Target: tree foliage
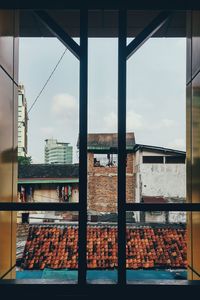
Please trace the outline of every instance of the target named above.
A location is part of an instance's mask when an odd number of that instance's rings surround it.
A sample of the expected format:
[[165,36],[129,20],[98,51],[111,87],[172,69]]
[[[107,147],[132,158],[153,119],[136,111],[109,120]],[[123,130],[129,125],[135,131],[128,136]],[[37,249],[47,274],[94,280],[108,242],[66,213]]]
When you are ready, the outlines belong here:
[[23,165],[30,165],[32,162],[32,157],[30,156],[25,157],[21,156],[18,156],[18,164]]

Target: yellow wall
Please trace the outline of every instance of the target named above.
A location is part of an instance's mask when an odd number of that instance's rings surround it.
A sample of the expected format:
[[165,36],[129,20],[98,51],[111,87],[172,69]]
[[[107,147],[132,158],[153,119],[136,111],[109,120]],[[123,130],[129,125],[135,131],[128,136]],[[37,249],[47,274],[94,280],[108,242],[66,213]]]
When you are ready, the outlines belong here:
[[[17,87],[18,75],[18,13],[12,10],[0,10],[0,202],[9,202],[16,201],[17,197],[17,125],[17,99],[18,91]],[[11,212],[0,212],[0,277],[15,264],[16,258],[16,214]],[[16,275],[14,270],[8,274],[6,278],[12,278]]]
[[[186,130],[187,142],[187,202],[200,203],[200,11],[193,11],[192,13],[188,11],[187,22],[187,86],[186,90],[187,94],[186,108],[187,126]],[[200,274],[200,253],[199,255],[200,247],[200,213],[196,212],[188,213],[188,261],[190,266]],[[200,279],[195,273],[189,270],[189,279]]]

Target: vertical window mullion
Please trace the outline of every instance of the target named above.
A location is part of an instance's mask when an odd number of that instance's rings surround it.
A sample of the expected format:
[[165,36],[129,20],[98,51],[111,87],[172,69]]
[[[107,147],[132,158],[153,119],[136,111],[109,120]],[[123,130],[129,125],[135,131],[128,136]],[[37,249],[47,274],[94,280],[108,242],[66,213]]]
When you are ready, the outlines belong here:
[[87,233],[87,123],[88,91],[88,10],[80,10],[80,46],[81,50],[80,59],[80,90],[79,121],[79,203],[80,207],[79,214],[79,245],[78,249],[79,253],[78,276],[78,282],[80,285],[86,283],[86,276],[87,266],[86,255]]
[[119,26],[118,49],[118,284],[126,284],[126,206],[125,208],[126,200],[126,17],[126,10],[119,10]]

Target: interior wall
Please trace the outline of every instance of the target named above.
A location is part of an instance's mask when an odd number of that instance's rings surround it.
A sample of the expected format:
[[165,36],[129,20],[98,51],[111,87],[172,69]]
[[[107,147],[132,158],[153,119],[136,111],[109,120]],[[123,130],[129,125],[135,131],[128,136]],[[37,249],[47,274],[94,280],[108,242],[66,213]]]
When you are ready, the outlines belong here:
[[[186,89],[187,93],[186,108],[187,126],[186,130],[187,146],[187,202],[200,203],[200,11],[188,12],[187,19],[187,84]],[[196,272],[200,273],[200,257],[199,253],[200,245],[200,212],[195,212],[193,213],[188,213],[188,263]],[[193,271],[189,270],[189,279],[199,280],[200,278]]]
[[[17,201],[17,119],[17,108],[18,88],[17,86],[18,78],[18,12],[13,10],[0,10],[0,202],[10,202]],[[0,277],[11,268],[15,264],[16,258],[16,214],[11,212],[1,212],[0,213]],[[15,277],[15,269],[4,278],[9,279]]]

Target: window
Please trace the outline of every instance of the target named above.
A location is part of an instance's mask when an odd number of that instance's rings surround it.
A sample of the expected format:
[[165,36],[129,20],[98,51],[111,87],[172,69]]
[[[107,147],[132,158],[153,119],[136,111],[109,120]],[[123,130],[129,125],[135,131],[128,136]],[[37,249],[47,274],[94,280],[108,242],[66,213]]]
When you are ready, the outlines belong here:
[[162,156],[143,156],[143,163],[146,164],[154,164],[154,163],[158,164],[162,164],[164,161],[164,157]]
[[108,154],[94,154],[94,167],[116,167],[117,165],[117,154],[114,154],[110,153]]
[[165,159],[165,163],[168,164],[185,164],[185,157],[183,156],[166,156]]
[[[183,207],[190,212],[193,205],[184,204],[184,206],[172,204],[162,205],[159,204],[125,203],[126,199],[126,167],[125,169],[126,159],[125,130],[124,121],[126,118],[125,112],[126,84],[125,80],[126,76],[125,68],[126,64],[122,50],[127,50],[123,38],[119,37],[119,78],[118,82],[119,86],[118,117],[119,126],[118,130],[119,134],[119,139],[118,160],[115,154],[108,154],[102,161],[97,155],[92,163],[110,167],[114,164],[118,166],[117,171],[119,175],[118,181],[119,185],[117,198],[118,204],[117,208],[119,213],[117,225],[102,229],[98,225],[94,228],[89,229],[90,244],[88,249],[97,257],[99,248],[93,241],[93,237],[101,236],[102,231],[105,248],[101,246],[100,240],[100,251],[104,252],[105,260],[102,262],[97,258],[89,258],[89,264],[91,268],[104,267],[118,267],[115,277],[118,284],[122,287],[126,285],[126,267],[134,268],[142,263],[145,268],[152,268],[152,261],[147,261],[147,256],[151,257],[151,253],[148,254],[150,246],[145,235],[153,236],[159,236],[164,230],[156,230],[156,235],[152,231],[148,225],[136,231],[137,246],[143,244],[146,252],[144,262],[138,262],[137,251],[131,252],[129,247],[134,239],[134,233],[131,227],[128,231],[128,247],[129,260],[126,266],[126,212],[134,212],[130,217],[135,224],[139,214],[134,213],[140,211],[147,212],[155,210],[151,215],[160,215],[160,211],[172,210],[176,208],[182,211]],[[54,207],[57,213],[60,208],[63,212],[68,211],[79,211],[79,236],[77,236],[77,231],[70,227],[70,231],[75,232],[75,237],[71,234],[71,239],[68,246],[67,253],[73,261],[72,268],[78,268],[78,283],[83,286],[86,284],[87,256],[87,156],[87,87],[87,50],[86,39],[83,33],[81,36],[81,49],[76,45],[74,51],[80,60],[80,95],[80,145],[80,149],[79,153],[80,159],[80,166],[79,170],[80,176],[79,180],[80,188],[80,203],[26,203],[24,207],[24,211],[37,211],[52,212]],[[62,225],[58,228],[50,230],[52,224],[47,224],[47,229],[39,226],[40,230],[36,228],[31,229],[29,236],[32,243],[25,250],[25,264],[32,269],[34,265],[38,266],[38,258],[32,257],[32,251],[37,252],[37,238],[42,245],[44,235],[50,245],[51,232],[55,232],[54,251],[64,236]],[[62,267],[62,257],[65,253],[65,245],[62,245],[63,249],[59,250],[59,258],[53,260],[53,266],[48,261],[47,265],[57,268]],[[162,156],[143,156],[143,163],[164,163],[164,157]],[[23,209],[22,203],[7,203],[1,206],[5,211],[5,208],[15,210],[20,208]],[[79,238],[79,261],[77,261],[77,252],[74,254],[70,247],[74,240],[77,248]],[[159,267],[163,267],[162,247],[163,239],[159,244]],[[119,17],[119,25],[124,38],[123,27],[121,23],[124,19],[124,12],[120,10]],[[46,217],[47,223],[55,221],[50,215]],[[111,247],[115,256],[113,263],[110,258]],[[40,252],[45,262],[47,261],[45,248],[44,253]],[[119,247],[116,246],[116,231],[118,231],[118,243]],[[171,233],[168,229],[169,237],[171,240]],[[84,29],[84,21],[80,27]],[[178,259],[176,252],[173,256]],[[45,267],[42,261],[41,268]],[[157,246],[155,242],[154,252]],[[56,250],[52,253],[57,255]],[[12,221],[12,217],[7,218]],[[185,260],[182,264],[186,265]],[[32,217],[34,221],[37,218]],[[78,47],[79,51],[75,51]],[[32,246],[36,247],[33,250]],[[179,231],[175,230],[175,233]]]

